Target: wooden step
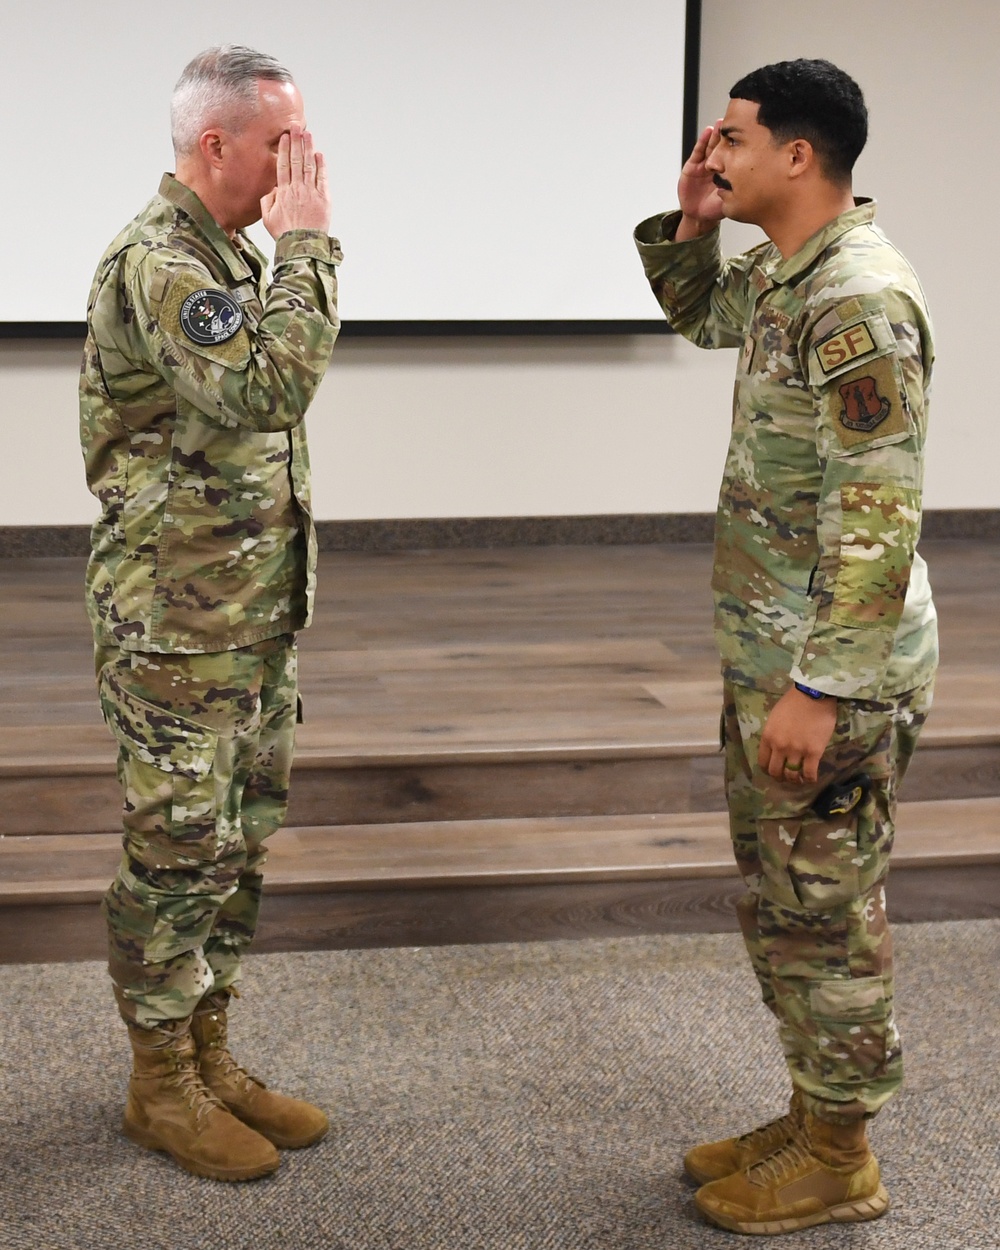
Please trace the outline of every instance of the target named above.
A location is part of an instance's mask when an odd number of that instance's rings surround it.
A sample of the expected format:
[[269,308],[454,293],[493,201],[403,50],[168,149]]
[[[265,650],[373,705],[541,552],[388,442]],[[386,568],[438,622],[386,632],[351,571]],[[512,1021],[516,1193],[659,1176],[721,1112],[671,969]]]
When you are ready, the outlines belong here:
[[[462,886],[505,886],[587,882],[699,879],[735,875],[725,817],[714,813],[604,817],[468,821],[335,827],[286,828],[272,837],[266,877],[268,893],[289,894],[352,890],[415,889]],[[94,903],[104,894],[121,854],[117,834],[106,834],[9,837],[0,840],[0,905]],[[894,871],[948,867],[975,868],[1000,863],[1000,798],[905,803],[900,808],[893,861]]]
[[[503,686],[496,677],[486,699],[477,699],[466,683],[465,664],[488,648],[469,653],[447,653],[455,668],[443,673],[432,666],[433,683],[387,701],[364,696],[354,706],[341,689],[327,699],[315,695],[315,686],[306,689],[307,720],[297,734],[296,767],[301,771],[380,766],[411,767],[536,761],[561,762],[705,756],[717,753],[721,686],[718,679],[647,681],[635,674],[617,687],[604,682],[601,698],[576,684],[540,683],[514,665]],[[11,702],[5,704],[5,724],[0,724],[0,778],[113,775],[115,750],[92,696],[80,717],[21,726],[10,724]],[[939,674],[933,711],[921,739],[921,749],[1000,745],[1000,673],[948,669]],[[392,687],[392,680],[380,676],[378,685]],[[521,648],[522,669],[529,663]]]
[[[427,716],[430,694],[397,699],[377,713],[349,707],[300,727],[288,819],[295,826],[373,824],[487,819],[719,811],[725,809],[718,738],[719,680],[640,684],[621,692],[617,711],[606,701],[588,712],[575,687],[521,685],[511,676],[501,705],[461,710],[462,691],[439,674],[434,716]],[[92,725],[48,724],[0,729],[0,835],[97,833],[116,827],[120,802],[111,738],[92,708]],[[958,670],[941,673],[934,708],[904,786],[910,802],[1000,796],[1000,676]]]
[[[677,814],[625,819],[457,822],[449,829],[431,823],[345,829],[288,829],[276,836],[255,951],[320,950],[736,930],[734,905],[743,890],[729,855],[723,819],[714,814],[692,817]],[[105,958],[106,932],[96,901],[104,891],[119,857],[116,834],[0,839],[0,880],[7,882],[0,904],[0,963]],[[903,804],[889,895],[892,922],[1000,918],[1000,799]]]

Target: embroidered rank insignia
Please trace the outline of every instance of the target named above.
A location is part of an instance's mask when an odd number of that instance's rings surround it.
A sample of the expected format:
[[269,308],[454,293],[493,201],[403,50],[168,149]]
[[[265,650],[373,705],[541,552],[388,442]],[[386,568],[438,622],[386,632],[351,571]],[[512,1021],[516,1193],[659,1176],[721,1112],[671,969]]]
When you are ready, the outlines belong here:
[[840,416],[841,424],[850,430],[870,432],[883,422],[891,410],[891,401],[879,395],[875,378],[871,376],[854,377],[838,389],[844,406]]
[[243,323],[243,313],[237,301],[229,294],[219,289],[204,288],[195,291],[186,298],[182,304],[178,316],[180,327],[191,341],[201,345],[212,345],[226,342],[237,334]]

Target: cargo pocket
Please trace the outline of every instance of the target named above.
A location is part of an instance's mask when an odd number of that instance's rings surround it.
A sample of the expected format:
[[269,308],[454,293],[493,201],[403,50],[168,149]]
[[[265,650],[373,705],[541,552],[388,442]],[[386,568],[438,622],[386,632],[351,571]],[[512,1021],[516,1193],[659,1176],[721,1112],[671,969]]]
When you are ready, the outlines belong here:
[[891,483],[858,481],[843,484],[840,489],[842,528],[838,563],[833,585],[833,599],[829,617],[832,624],[861,629],[895,630],[901,621],[912,556],[920,523],[921,495],[918,490]]
[[836,820],[826,821],[810,815],[800,821],[797,837],[787,861],[790,884],[801,907],[811,911],[828,912],[859,897],[862,887],[860,870],[865,860],[859,845],[859,829],[864,828],[856,810]]
[[779,902],[796,910],[826,913],[855,900],[882,874],[888,853],[872,845],[877,831],[884,831],[882,823],[871,818],[869,799],[861,808],[832,821],[822,820],[811,813],[795,818],[777,818],[759,821],[761,858],[765,875],[771,886],[771,895]]
[[166,773],[175,774],[196,782],[210,775],[218,740],[218,734],[141,698],[126,690],[113,672],[105,670],[101,680],[100,697],[104,717],[120,747],[132,757]]
[[814,981],[809,984],[810,1014],[817,1027],[817,1053],[823,1076],[830,1084],[861,1084],[885,1074],[887,1064],[889,1015],[882,977],[871,977]]

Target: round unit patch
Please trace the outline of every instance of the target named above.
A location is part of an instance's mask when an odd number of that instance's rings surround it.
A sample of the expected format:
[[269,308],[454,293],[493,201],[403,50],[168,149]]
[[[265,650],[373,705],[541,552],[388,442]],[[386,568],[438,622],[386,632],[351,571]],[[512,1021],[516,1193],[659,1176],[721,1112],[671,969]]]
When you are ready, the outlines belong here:
[[203,345],[221,344],[237,334],[243,323],[243,313],[235,299],[221,289],[200,289],[188,296],[181,306],[179,316],[180,325],[184,332],[193,342]]

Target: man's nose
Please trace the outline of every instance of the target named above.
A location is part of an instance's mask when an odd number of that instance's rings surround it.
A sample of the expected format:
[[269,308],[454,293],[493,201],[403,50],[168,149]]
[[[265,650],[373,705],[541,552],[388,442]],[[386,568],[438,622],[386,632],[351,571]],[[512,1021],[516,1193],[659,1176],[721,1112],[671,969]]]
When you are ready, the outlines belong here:
[[717,173],[722,173],[723,166],[719,158],[719,154],[721,145],[718,145],[707,158],[705,164],[706,168],[712,172]]

